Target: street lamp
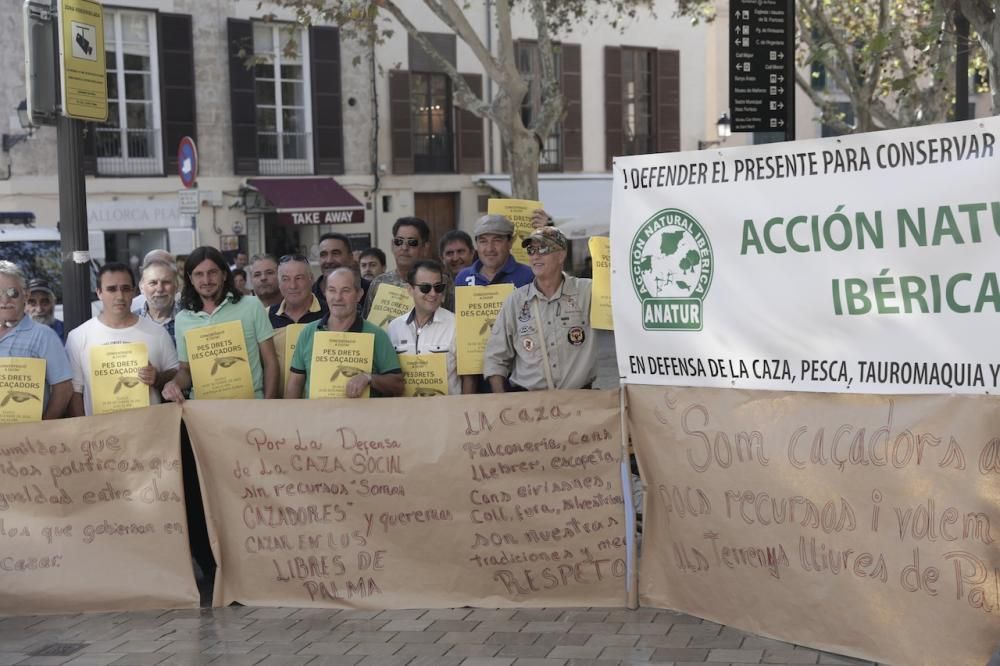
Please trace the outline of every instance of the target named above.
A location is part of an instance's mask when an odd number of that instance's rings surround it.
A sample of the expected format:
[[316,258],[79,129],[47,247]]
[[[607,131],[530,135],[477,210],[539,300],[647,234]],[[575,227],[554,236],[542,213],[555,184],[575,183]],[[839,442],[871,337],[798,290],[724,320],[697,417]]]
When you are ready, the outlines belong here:
[[28,112],[26,100],[22,100],[16,108],[20,127],[29,131],[19,134],[2,134],[2,148],[3,152],[8,153],[15,146],[33,136],[35,127],[32,123]]
[[710,141],[702,140],[698,140],[698,149],[701,150],[724,143],[727,138],[731,135],[731,121],[727,112],[723,112],[717,121],[716,126],[719,139]]

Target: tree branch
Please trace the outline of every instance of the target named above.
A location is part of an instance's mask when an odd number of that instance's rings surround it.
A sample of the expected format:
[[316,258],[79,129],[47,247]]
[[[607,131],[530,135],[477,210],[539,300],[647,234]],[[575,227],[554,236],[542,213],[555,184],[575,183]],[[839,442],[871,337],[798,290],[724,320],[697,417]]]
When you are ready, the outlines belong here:
[[542,74],[540,83],[542,104],[537,117],[533,119],[532,128],[544,142],[562,116],[565,106],[565,99],[561,92],[554,60],[552,41],[549,32],[544,4],[544,0],[531,0],[531,13],[537,28],[538,38],[538,49],[540,58]]
[[441,21],[454,30],[458,37],[469,46],[483,67],[488,77],[497,80],[501,75],[501,66],[480,39],[478,35],[467,19],[464,13],[454,0],[424,0],[426,4]]
[[385,0],[383,6],[404,28],[431,58],[449,77],[453,85],[453,100],[455,104],[481,117],[493,119],[492,109],[469,88],[464,78],[447,59],[442,56],[423,34],[407,17],[393,0]]

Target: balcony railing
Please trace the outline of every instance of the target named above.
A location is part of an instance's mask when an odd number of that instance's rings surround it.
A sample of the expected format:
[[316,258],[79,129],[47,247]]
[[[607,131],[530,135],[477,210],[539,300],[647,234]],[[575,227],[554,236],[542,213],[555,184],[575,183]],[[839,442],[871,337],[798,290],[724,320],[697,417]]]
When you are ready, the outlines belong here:
[[311,157],[311,133],[303,132],[270,132],[258,131],[258,166],[260,175],[306,175],[313,173]]
[[125,129],[106,127],[98,127],[95,131],[97,170],[99,175],[128,176],[150,176],[163,174],[163,164],[160,147],[161,135],[160,129]]

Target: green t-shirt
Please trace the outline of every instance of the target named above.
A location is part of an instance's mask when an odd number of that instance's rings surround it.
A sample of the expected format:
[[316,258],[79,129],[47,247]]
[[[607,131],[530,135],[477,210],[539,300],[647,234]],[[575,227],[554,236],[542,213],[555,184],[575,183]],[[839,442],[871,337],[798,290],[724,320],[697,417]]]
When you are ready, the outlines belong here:
[[[201,311],[182,310],[175,317],[175,333],[178,361],[188,363],[187,343],[185,335],[188,331],[212,325],[234,321],[241,321],[247,350],[255,396],[259,399],[264,398],[263,371],[259,349],[259,343],[272,338],[274,334],[266,309],[255,296],[243,296],[239,301],[234,303],[227,297],[211,314]],[[195,397],[193,391],[191,397]]]
[[[373,364],[372,375],[400,373],[401,368],[397,354],[387,333],[383,330],[358,316],[348,331],[355,333],[369,333],[374,335]],[[319,330],[327,331],[328,317],[307,324],[300,333],[290,365],[290,371],[305,375],[302,397],[309,398],[309,371],[312,362],[315,333]],[[383,397],[375,389],[371,387],[370,397]]]

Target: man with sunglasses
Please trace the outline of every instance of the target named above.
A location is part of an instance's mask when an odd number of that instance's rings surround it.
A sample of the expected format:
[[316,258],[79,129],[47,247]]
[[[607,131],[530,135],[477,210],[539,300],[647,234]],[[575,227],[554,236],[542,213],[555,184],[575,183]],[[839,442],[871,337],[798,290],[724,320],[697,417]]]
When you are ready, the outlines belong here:
[[[366,318],[371,309],[380,284],[388,284],[405,289],[409,286],[406,277],[416,261],[420,259],[428,258],[431,250],[429,225],[422,219],[417,217],[400,217],[393,225],[392,251],[396,264],[395,269],[384,273],[373,280],[365,298],[363,312]],[[454,311],[454,289],[449,280],[445,280],[448,285],[445,294],[443,308]]]
[[18,266],[10,261],[0,260],[0,357],[36,358],[45,360],[45,369],[43,419],[57,419],[63,416],[73,394],[72,371],[65,349],[55,332],[48,326],[34,322],[30,316],[25,316],[26,303],[28,295],[25,277]]
[[301,332],[291,362],[284,394],[284,398],[295,399],[309,396],[309,373],[312,361],[315,335],[317,331],[334,331],[356,333],[368,333],[374,335],[373,367],[371,372],[363,372],[353,376],[346,385],[347,398],[360,398],[366,387],[370,387],[370,397],[391,397],[403,395],[404,384],[397,355],[386,332],[362,318],[357,312],[357,305],[361,298],[360,274],[356,268],[340,267],[332,271],[327,277],[325,284],[328,311],[323,318],[307,325]]
[[569,243],[556,227],[546,226],[537,229],[521,243],[527,250],[534,279],[531,283],[515,290],[504,302],[486,346],[483,371],[494,393],[508,390],[505,381],[509,378],[510,390],[574,389],[590,388],[596,376],[596,343],[589,319],[592,280],[570,276],[562,271]]
[[308,259],[302,255],[286,255],[280,258],[278,266],[278,286],[282,298],[280,302],[268,308],[268,314],[272,327],[276,330],[297,323],[308,323],[322,318],[325,310],[324,304],[315,296],[311,288],[312,282],[312,273]]
[[97,280],[97,294],[103,306],[101,313],[70,332],[66,347],[73,373],[73,392],[69,412],[70,416],[92,415],[93,411],[92,401],[90,352],[94,346],[127,343],[142,343],[147,347],[148,364],[137,372],[138,380],[149,387],[150,404],[160,404],[160,392],[164,385],[174,377],[178,367],[178,359],[173,340],[164,327],[145,317],[140,317],[131,311],[132,299],[137,290],[131,270],[124,263],[110,262],[100,269]]
[[409,290],[415,306],[410,312],[395,319],[389,325],[387,331],[397,353],[402,354],[440,353],[447,354],[446,360],[449,394],[461,394],[461,386],[457,373],[455,337],[455,315],[441,307],[447,287],[444,277],[444,269],[438,262],[431,260],[418,260],[411,269],[407,277]]

